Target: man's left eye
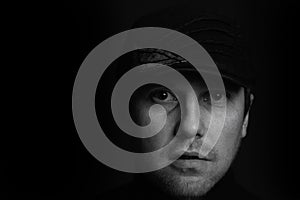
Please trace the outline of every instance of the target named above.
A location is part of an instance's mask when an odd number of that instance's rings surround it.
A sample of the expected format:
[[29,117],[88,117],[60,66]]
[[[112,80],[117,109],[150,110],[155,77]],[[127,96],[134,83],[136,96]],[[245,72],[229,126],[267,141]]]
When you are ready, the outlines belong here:
[[211,91],[211,93],[207,91],[203,96],[203,101],[210,104],[215,103],[222,103],[226,101],[226,100],[229,96],[225,92],[217,91]]

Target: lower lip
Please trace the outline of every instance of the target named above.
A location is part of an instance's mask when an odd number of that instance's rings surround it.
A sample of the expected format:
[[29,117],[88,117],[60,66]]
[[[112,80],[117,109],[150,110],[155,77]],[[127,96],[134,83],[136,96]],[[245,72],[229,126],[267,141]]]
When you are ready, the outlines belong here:
[[174,161],[171,165],[171,167],[177,171],[179,173],[184,176],[198,176],[200,175],[207,170],[208,165],[209,161],[205,160],[188,160],[181,159]]
[[202,168],[202,166],[207,164],[208,161],[206,160],[200,160],[196,159],[190,160],[180,159],[175,161],[171,164],[178,168]]

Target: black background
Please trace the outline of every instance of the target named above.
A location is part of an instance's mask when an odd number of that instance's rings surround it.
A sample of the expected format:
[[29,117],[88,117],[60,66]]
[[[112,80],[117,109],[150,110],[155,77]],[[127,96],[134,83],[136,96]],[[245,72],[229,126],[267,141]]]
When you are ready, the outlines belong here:
[[[130,175],[106,167],[89,154],[79,139],[73,122],[71,102],[73,85],[77,71],[87,54],[97,45],[105,39],[121,31],[128,29],[137,18],[160,8],[167,7],[181,1],[168,0],[138,1],[123,1],[112,0],[103,2],[84,2],[62,1],[58,3],[27,3],[9,6],[9,14],[4,18],[7,26],[4,39],[9,43],[6,49],[9,72],[3,76],[9,79],[8,85],[13,87],[8,94],[8,101],[13,104],[11,111],[7,116],[12,122],[6,135],[13,136],[9,141],[7,149],[9,162],[5,162],[9,187],[6,191],[8,197],[13,198],[17,196],[28,196],[32,198],[85,197],[96,194],[124,183],[131,179]],[[210,1],[211,6],[216,6],[219,11],[225,10],[236,15],[243,14],[241,18],[247,25],[251,38],[251,43],[255,53],[254,61],[256,66],[257,82],[257,87],[255,99],[251,112],[248,135],[243,142],[235,167],[236,178],[246,189],[264,199],[292,199],[291,189],[294,188],[288,170],[291,163],[289,154],[285,151],[288,146],[287,141],[290,137],[289,114],[288,110],[290,101],[288,86],[287,52],[285,46],[287,15],[283,5],[278,1],[219,1]]]

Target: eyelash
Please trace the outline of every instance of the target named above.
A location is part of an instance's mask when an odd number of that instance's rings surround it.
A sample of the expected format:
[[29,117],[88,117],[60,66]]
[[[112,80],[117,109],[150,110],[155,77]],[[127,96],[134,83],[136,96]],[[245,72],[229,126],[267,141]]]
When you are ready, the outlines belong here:
[[[205,92],[205,93],[201,95],[202,99],[203,102],[207,102],[207,103],[211,104],[211,96],[212,96],[216,94],[220,94],[222,95],[220,99],[224,98],[224,97],[225,95],[226,101],[230,99],[231,97],[231,95],[227,92],[225,92],[225,94],[221,92],[217,91],[213,91],[211,92],[212,94],[210,95],[209,91]],[[221,102],[217,100],[213,102],[216,104],[220,103],[220,104],[224,102],[224,99]]]
[[[169,104],[178,103],[178,101],[176,97],[173,93],[166,89],[156,89],[150,93],[151,100],[156,103],[163,104]],[[201,96],[201,102],[203,102],[207,104],[211,105],[211,97],[209,91],[205,91]],[[174,100],[167,101],[158,99],[158,98],[154,96],[159,93],[168,93],[166,94],[173,96],[170,98],[174,98]],[[231,97],[230,93],[226,92],[226,100],[229,100]],[[215,91],[211,91],[212,95],[217,94],[221,94],[222,92]],[[218,104],[222,104],[224,100],[223,100],[220,102],[219,103],[217,99],[217,101],[213,101],[214,105]],[[224,95],[225,94],[222,94],[222,99]]]
[[[153,101],[157,103],[167,103],[178,102],[178,101],[175,95],[171,92],[165,89],[157,89],[153,91],[150,94],[150,96],[152,100]],[[173,97],[173,100],[167,101],[158,99],[160,98],[155,96],[160,94],[158,93],[165,93],[169,96],[167,96],[167,99],[170,95],[172,99]]]

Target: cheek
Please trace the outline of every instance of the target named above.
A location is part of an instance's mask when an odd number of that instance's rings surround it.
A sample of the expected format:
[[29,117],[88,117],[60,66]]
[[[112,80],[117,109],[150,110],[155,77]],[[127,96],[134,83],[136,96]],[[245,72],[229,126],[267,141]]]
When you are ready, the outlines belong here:
[[244,106],[243,93],[240,92],[235,98],[228,106],[227,109],[225,122],[222,133],[220,137],[216,146],[217,149],[219,150],[219,154],[224,158],[232,159],[236,151],[241,138],[241,133],[244,116]]
[[158,149],[169,143],[174,137],[176,133],[177,129],[176,127],[179,125],[180,113],[177,109],[172,110],[174,111],[168,113],[167,121],[163,128],[159,133],[148,140],[147,143],[143,142],[143,146],[149,151],[153,151],[154,149]]
[[150,123],[149,110],[151,106],[152,105],[148,103],[143,101],[136,101],[138,102],[134,102],[130,109],[130,113],[133,120],[137,125],[141,126],[145,126],[149,124]]
[[241,129],[243,121],[243,116],[241,112],[231,112],[233,113],[228,113],[225,122],[223,130],[221,135],[216,145],[216,149],[218,152],[220,158],[226,160],[230,160],[234,157],[236,150],[237,152],[237,147],[241,138]]

